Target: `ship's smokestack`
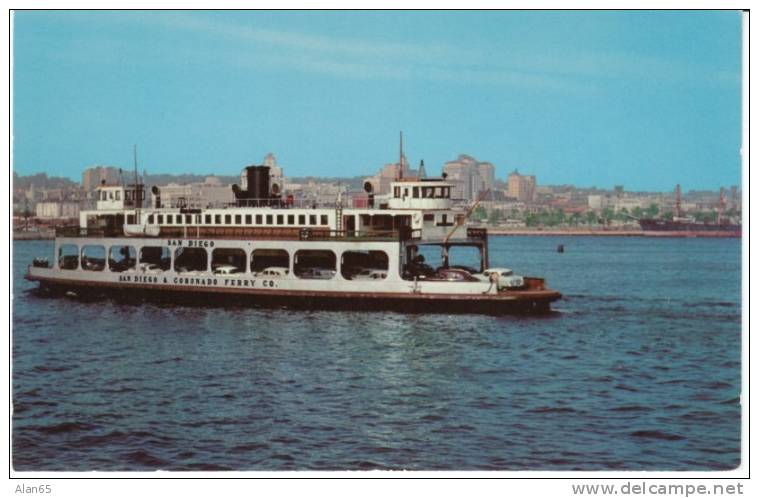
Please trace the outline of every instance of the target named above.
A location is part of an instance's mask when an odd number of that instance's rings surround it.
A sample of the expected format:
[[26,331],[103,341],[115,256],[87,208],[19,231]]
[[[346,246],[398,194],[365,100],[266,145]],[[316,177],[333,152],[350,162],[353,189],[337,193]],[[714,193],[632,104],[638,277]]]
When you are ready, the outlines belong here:
[[242,187],[235,185],[231,186],[239,205],[269,205],[273,198],[270,189],[270,167],[252,165],[245,168],[241,174]]

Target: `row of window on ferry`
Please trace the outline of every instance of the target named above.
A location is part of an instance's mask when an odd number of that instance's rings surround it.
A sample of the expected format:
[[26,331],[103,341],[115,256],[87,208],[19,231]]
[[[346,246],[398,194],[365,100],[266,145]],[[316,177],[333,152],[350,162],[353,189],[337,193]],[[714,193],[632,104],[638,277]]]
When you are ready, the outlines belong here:
[[282,214],[258,214],[254,215],[250,214],[204,214],[150,214],[147,219],[147,224],[170,225],[253,225],[265,226],[269,225],[294,226],[329,226],[329,218],[327,214],[318,215],[312,214],[308,215]]
[[394,186],[394,198],[408,197],[417,198],[446,199],[450,198],[450,187],[436,187],[426,186],[420,187],[418,186],[408,187]]
[[[121,201],[121,190],[100,190],[96,197],[98,201]],[[137,197],[132,190],[125,190],[124,195],[126,201],[131,201],[133,197]],[[144,192],[142,192],[141,199],[144,200]]]
[[[210,266],[212,273],[219,275],[246,274],[249,270],[252,275],[274,278],[288,276],[290,269],[290,255],[287,251],[278,249],[257,249],[248,254],[243,249],[231,248],[215,248],[210,253],[203,248],[178,248],[172,253],[167,246],[146,246],[141,248],[138,262],[136,249],[132,246],[112,246],[108,251],[108,257],[106,263],[106,248],[102,246],[85,246],[80,249],[74,244],[62,244],[59,249],[59,268],[66,270],[79,269],[79,259],[81,251],[81,269],[91,271],[103,271],[106,267],[112,272],[155,274],[173,269],[178,273],[188,275],[207,272]],[[342,253],[340,273],[346,279],[383,279],[387,277],[388,257],[384,251],[347,251]],[[337,274],[337,256],[332,250],[298,250],[293,256],[293,272],[296,277],[310,279],[331,279]]]

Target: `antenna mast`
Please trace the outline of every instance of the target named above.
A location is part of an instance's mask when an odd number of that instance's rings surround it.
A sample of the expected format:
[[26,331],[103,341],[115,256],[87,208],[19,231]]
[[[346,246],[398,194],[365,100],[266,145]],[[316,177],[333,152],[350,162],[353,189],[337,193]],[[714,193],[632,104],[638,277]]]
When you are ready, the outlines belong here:
[[679,184],[676,185],[675,194],[675,216],[676,218],[680,218],[682,217],[681,210],[681,188]]
[[134,158],[134,189],[133,193],[134,205],[136,209],[136,222],[139,223],[139,211],[141,207],[142,201],[142,189],[139,185],[138,167],[137,154],[137,144],[134,144],[133,150]]
[[725,199],[724,187],[720,187],[720,190],[719,205],[717,223],[721,225],[723,222],[723,216],[726,202]]
[[403,139],[402,130],[400,133],[400,148],[399,169],[399,174],[398,176],[399,180],[403,180]]

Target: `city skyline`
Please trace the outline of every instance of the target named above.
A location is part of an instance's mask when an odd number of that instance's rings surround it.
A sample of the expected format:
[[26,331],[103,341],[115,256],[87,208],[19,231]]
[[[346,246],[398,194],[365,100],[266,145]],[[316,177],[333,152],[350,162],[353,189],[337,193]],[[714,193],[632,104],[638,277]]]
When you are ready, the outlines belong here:
[[496,178],[503,181],[514,168],[536,176],[540,184],[612,187],[618,183],[639,191],[670,191],[677,182],[686,190],[708,190],[741,183],[740,145],[741,135],[741,21],[739,12],[385,12],[119,12],[26,12],[14,14],[14,171],[23,176],[37,172],[77,179],[85,167],[100,164],[132,169],[132,143],[139,144],[139,170],[171,174],[230,174],[274,151],[289,176],[351,177],[372,174],[389,161],[398,161],[398,131],[403,130],[405,151],[412,168],[423,158],[431,176],[462,152],[496,165]]

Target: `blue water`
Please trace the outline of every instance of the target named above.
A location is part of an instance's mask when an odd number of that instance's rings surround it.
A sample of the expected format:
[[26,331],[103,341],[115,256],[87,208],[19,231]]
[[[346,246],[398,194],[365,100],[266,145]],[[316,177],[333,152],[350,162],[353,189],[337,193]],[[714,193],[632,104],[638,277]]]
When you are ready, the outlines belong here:
[[[499,317],[470,315],[407,315],[389,312],[361,313],[141,305],[38,296],[21,276],[34,255],[52,257],[52,242],[14,242],[12,465],[16,470],[385,469],[610,469],[691,470],[735,468],[740,462],[740,354],[741,350],[740,243],[736,240],[550,237],[492,237],[491,266],[509,266],[522,274],[543,276],[566,296],[548,317]],[[565,254],[555,252],[559,242],[566,246]]]

